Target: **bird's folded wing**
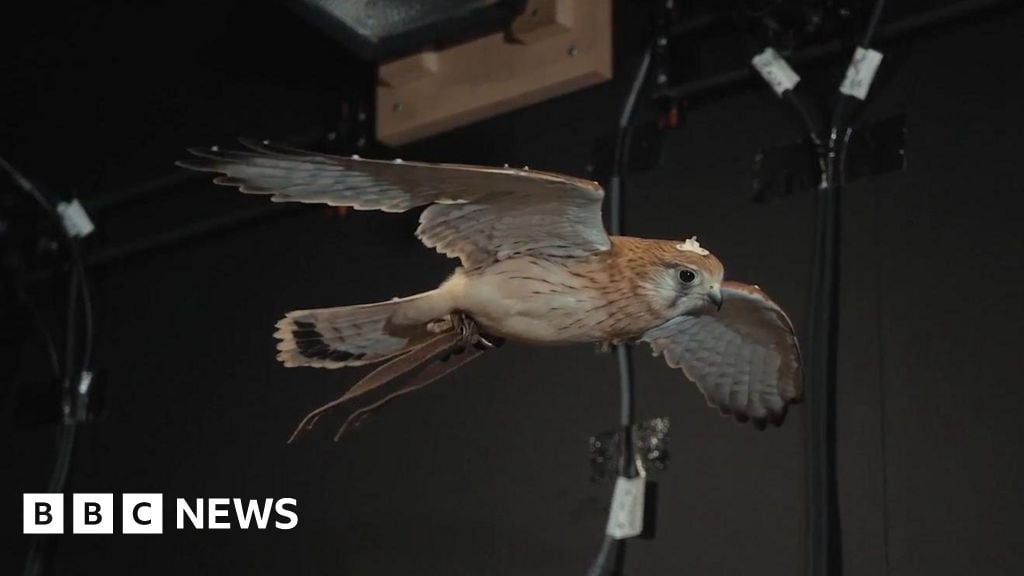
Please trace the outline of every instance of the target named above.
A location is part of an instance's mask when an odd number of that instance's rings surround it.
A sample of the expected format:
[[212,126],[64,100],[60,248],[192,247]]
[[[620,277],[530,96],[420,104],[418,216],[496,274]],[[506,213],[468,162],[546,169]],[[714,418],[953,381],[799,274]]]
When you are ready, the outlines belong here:
[[274,202],[320,203],[357,209],[399,212],[426,205],[416,234],[426,245],[446,255],[460,258],[468,269],[520,254],[539,254],[549,256],[579,256],[608,249],[610,245],[601,217],[603,190],[596,182],[534,170],[348,158],[243,141],[249,151],[236,151],[207,148],[189,150],[196,158],[179,161],[177,165],[196,170],[219,173],[215,183],[237,187],[245,193],[270,195]]
[[785,313],[757,287],[734,282],[725,282],[722,287],[723,305],[720,311],[703,315],[677,317],[645,333],[641,338],[652,346],[655,355],[663,354],[669,366],[680,368],[698,385],[710,404],[742,421],[751,420],[761,429],[767,421],[779,426],[783,420],[789,404],[800,400],[802,392],[802,375],[799,346],[792,325]]

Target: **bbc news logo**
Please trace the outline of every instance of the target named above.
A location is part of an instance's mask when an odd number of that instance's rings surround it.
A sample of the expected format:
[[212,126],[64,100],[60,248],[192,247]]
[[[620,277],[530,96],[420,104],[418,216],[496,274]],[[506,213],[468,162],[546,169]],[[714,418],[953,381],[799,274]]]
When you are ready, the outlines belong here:
[[[175,529],[182,530],[189,526],[193,529],[269,529],[290,530],[298,525],[295,498],[248,500],[236,498],[206,498],[190,499],[176,498],[175,503]],[[164,525],[163,508],[163,495],[158,493],[126,493],[121,496],[120,516],[121,534],[162,534]],[[74,493],[72,497],[71,516],[71,532],[75,534],[114,534],[114,494]],[[23,497],[23,534],[63,534],[65,527],[64,493],[25,493]]]

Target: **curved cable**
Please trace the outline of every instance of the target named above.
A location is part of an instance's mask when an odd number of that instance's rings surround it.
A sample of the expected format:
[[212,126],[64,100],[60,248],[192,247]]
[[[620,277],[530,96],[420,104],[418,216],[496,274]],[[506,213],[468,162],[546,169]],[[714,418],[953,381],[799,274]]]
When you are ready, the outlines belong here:
[[[617,126],[617,135],[613,159],[612,174],[609,179],[610,229],[613,235],[621,234],[624,226],[624,215],[622,193],[624,176],[627,171],[628,153],[632,138],[631,124],[638,98],[647,78],[654,49],[653,42],[646,49],[638,66],[628,95],[621,112]],[[620,434],[622,438],[618,466],[620,476],[632,478],[638,474],[634,453],[632,431],[634,420],[634,388],[631,350],[625,345],[618,345],[616,349],[620,386]],[[587,572],[587,576],[603,576],[621,573],[626,541],[616,539],[606,533],[598,553]]]
[[[76,396],[85,395],[77,389],[81,379],[91,366],[94,332],[91,298],[77,239],[73,237],[64,225],[56,204],[52,201],[34,184],[4,158],[0,156],[0,166],[22,190],[39,205],[43,212],[56,221],[57,226],[61,233],[70,259],[64,364],[60,372],[62,379],[62,418],[57,438],[55,463],[48,484],[48,493],[61,493],[66,484],[73,455],[78,423],[81,415],[76,413]],[[40,573],[43,567],[42,556],[44,541],[37,535],[30,543],[23,574],[27,576],[34,576]],[[79,329],[77,325],[79,300],[82,305],[81,313],[84,326],[81,354],[78,353]],[[48,339],[50,348],[51,360],[56,360],[56,354],[52,347],[52,339]]]

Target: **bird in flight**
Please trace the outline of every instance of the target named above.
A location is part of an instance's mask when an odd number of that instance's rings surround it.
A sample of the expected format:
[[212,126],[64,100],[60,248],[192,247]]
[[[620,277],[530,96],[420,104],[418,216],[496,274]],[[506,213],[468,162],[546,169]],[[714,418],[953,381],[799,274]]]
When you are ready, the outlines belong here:
[[[417,295],[371,304],[291,311],[277,323],[278,359],[289,367],[341,368],[393,360],[375,373],[378,380],[406,368],[389,368],[397,358],[423,360],[434,341],[455,333],[463,343],[493,344],[496,338],[543,346],[593,342],[617,345],[643,341],[696,384],[711,405],[742,422],[781,425],[789,404],[801,400],[802,373],[798,343],[788,316],[757,286],[724,280],[724,265],[693,238],[681,241],[608,235],[600,216],[604,193],[596,182],[537,170],[365,159],[331,155],[242,140],[248,150],[189,149],[194,158],[177,162],[181,167],[219,174],[214,181],[249,194],[268,195],[273,202],[318,203],[361,210],[400,212],[423,207],[416,235],[426,245],[462,263],[438,288]],[[341,401],[373,387],[359,383]]]

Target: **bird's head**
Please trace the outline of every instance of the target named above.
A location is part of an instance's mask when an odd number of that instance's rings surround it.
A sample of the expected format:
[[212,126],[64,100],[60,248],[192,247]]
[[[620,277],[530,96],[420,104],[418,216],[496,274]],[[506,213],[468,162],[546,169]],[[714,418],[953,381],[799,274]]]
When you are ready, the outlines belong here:
[[723,281],[724,267],[716,257],[697,243],[695,237],[682,242],[658,241],[655,249],[647,253],[653,257],[641,284],[646,295],[670,316],[699,314],[718,311],[722,305],[721,285]]

